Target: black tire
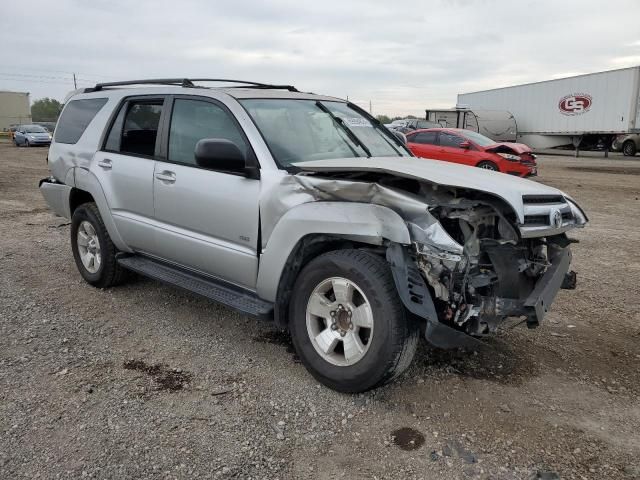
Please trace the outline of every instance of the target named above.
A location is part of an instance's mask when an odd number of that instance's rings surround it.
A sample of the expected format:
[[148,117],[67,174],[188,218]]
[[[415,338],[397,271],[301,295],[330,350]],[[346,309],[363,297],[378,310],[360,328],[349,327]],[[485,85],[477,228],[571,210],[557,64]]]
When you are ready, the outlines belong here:
[[479,168],[495,171],[499,171],[499,169],[497,165],[493,162],[488,160],[486,160],[479,162],[476,166]]
[[[90,284],[99,288],[107,288],[121,283],[125,279],[126,271],[117,263],[116,258],[117,249],[110,238],[96,204],[94,203],[86,203],[79,206],[73,213],[71,225],[71,242],[73,254],[78,270],[84,279]],[[78,244],[78,229],[83,221],[89,222],[93,227],[99,240],[101,261],[98,270],[94,273],[90,272],[84,265],[81,259]]]
[[635,156],[637,152],[637,147],[634,141],[632,140],[628,140],[623,143],[622,151],[624,156]]
[[[310,373],[320,382],[332,389],[346,393],[358,393],[378,387],[396,378],[410,365],[416,350],[419,334],[418,326],[408,317],[398,295],[389,265],[382,257],[360,250],[338,250],[321,255],[307,264],[297,278],[290,304],[290,330],[294,346],[302,362]],[[373,318],[373,333],[364,356],[354,364],[346,366],[334,365],[322,357],[314,347],[307,329],[306,314],[310,295],[321,282],[332,277],[342,277],[357,285],[369,301]]]

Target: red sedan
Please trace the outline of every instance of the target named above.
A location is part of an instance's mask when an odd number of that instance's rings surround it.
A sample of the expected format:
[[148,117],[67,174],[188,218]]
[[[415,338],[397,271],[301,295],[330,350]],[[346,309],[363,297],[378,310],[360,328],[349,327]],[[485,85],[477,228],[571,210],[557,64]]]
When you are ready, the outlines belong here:
[[498,143],[476,132],[463,129],[433,128],[414,131],[406,135],[407,145],[414,155],[425,158],[453,162],[501,172],[522,177],[537,175],[537,165],[531,148],[526,145],[517,143]]

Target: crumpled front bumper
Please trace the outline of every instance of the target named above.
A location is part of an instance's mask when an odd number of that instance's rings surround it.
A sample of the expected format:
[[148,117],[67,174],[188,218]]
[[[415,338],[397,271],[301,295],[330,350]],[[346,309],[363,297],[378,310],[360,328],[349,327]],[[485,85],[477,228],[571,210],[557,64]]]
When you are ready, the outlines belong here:
[[[562,288],[569,271],[572,255],[569,246],[562,247],[555,245],[548,246],[551,264],[542,276],[537,282],[533,290],[529,295],[524,302],[524,307],[527,311],[528,321],[529,326],[535,326],[543,320],[558,292]],[[573,288],[575,288],[575,278],[573,282]]]
[[[541,323],[549,310],[560,288],[575,288],[575,273],[569,271],[572,256],[568,241],[566,239],[558,243],[548,242],[547,251],[549,265],[538,279],[530,293],[523,299],[495,297],[486,297],[480,309],[480,320],[484,317],[499,319],[515,316],[527,316],[527,326],[532,328]],[[404,247],[393,243],[387,250],[387,259],[391,267],[400,297],[409,311],[426,321],[425,330],[425,338],[433,345],[440,348],[477,347],[485,344],[475,336],[440,321],[430,293],[417,267]]]

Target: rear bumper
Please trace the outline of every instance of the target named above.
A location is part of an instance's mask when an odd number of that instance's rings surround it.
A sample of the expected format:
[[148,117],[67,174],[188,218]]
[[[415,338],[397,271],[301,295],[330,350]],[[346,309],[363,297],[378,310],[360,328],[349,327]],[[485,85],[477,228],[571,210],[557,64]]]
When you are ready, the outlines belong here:
[[50,209],[54,211],[58,215],[68,219],[71,218],[69,197],[72,187],[66,185],[58,182],[51,178],[41,179],[39,183],[39,187],[42,194]]

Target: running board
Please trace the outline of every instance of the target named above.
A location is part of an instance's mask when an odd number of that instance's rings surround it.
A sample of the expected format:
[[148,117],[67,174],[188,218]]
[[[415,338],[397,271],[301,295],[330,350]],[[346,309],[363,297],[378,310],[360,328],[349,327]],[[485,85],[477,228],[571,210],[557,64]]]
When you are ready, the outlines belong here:
[[252,292],[226,282],[205,277],[181,268],[157,261],[144,256],[133,255],[129,256],[118,256],[117,260],[120,265],[125,268],[155,280],[179,287],[207,298],[231,308],[241,313],[267,320],[273,320],[273,304],[259,298]]

